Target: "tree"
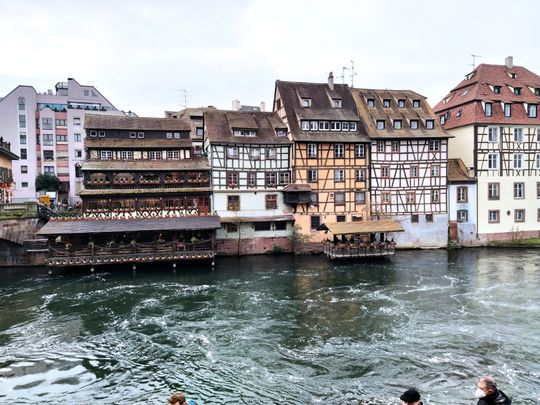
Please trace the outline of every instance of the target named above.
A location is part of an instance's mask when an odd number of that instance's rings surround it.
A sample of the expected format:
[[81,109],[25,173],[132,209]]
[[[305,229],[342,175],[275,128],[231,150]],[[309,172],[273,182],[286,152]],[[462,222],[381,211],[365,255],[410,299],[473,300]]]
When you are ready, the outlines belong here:
[[36,178],[35,182],[35,186],[37,191],[57,191],[60,187],[61,183],[57,176],[49,174],[39,174]]

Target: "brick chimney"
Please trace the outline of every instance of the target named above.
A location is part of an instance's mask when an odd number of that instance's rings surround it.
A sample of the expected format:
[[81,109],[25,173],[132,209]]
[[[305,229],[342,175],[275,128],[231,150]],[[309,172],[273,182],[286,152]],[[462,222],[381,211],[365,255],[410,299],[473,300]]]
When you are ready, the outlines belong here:
[[328,85],[331,91],[332,90],[333,92],[334,88],[334,79],[333,72],[330,72],[328,78]]
[[511,56],[507,56],[505,59],[505,65],[507,69],[512,69],[513,67],[513,57]]

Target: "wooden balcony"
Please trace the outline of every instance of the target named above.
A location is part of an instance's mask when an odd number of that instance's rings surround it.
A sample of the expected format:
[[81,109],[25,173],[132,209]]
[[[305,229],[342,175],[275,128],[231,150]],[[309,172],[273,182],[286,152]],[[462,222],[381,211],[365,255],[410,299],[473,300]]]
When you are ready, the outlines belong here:
[[390,256],[395,254],[395,243],[391,242],[371,243],[339,243],[325,242],[324,247],[324,252],[330,259],[345,259],[362,258],[377,257]]

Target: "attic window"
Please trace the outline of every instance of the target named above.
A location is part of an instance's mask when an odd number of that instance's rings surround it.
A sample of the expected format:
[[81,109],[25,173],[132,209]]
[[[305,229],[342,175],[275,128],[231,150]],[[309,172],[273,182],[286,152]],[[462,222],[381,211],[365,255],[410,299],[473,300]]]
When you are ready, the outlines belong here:
[[367,105],[370,109],[371,108],[375,107],[375,100],[373,99],[368,99],[367,101]]
[[402,120],[394,120],[393,124],[393,128],[397,130],[402,129]]
[[311,99],[309,98],[302,98],[302,107],[306,108],[310,108],[311,106]]
[[400,108],[404,108],[405,106],[405,100],[403,99],[399,99],[398,102],[398,107]]
[[97,131],[93,130],[91,130],[90,133],[90,137],[96,137],[97,135]]
[[130,138],[136,138],[136,132],[130,132],[129,135]]
[[494,86],[494,90],[493,90],[495,94],[501,94],[501,86]]
[[340,99],[332,99],[332,104],[333,108],[342,108],[342,100]]
[[390,106],[390,99],[384,99],[383,102],[383,107],[385,108],[389,108]]
[[516,79],[517,77],[517,73],[508,73],[509,77],[512,79]]
[[279,136],[286,136],[287,134],[287,130],[285,129],[276,129],[276,135]]
[[420,106],[420,100],[413,100],[413,108],[419,108]]
[[431,120],[426,120],[426,129],[434,129],[434,120],[433,120],[429,119]]
[[99,131],[98,134],[99,137],[105,137],[105,131]]
[[411,119],[413,120],[410,120],[410,128],[413,129],[418,129],[419,124],[419,120],[415,119]]
[[515,87],[514,90],[514,94],[517,95],[521,95],[522,93],[522,88],[518,87]]
[[382,130],[386,129],[385,128],[385,120],[377,120],[376,123],[377,129]]
[[536,96],[540,96],[540,88],[536,88],[535,87],[534,92]]
[[138,138],[144,138],[144,132],[138,132],[137,135]]
[[233,131],[233,135],[236,136],[249,136],[253,137],[256,136],[256,131],[254,130],[248,130],[238,129],[234,129]]
[[166,138],[168,139],[172,139],[173,137],[173,133],[171,132],[167,132],[166,134]]

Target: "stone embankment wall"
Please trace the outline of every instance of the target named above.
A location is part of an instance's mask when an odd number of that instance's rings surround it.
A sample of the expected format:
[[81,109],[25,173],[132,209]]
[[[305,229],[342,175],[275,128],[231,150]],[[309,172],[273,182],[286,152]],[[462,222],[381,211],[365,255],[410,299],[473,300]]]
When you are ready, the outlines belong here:
[[26,219],[12,219],[0,220],[0,239],[6,240],[22,246],[25,239],[33,239],[36,233],[39,229],[39,218],[28,218]]
[[289,253],[293,251],[291,238],[285,237],[270,237],[268,238],[253,238],[237,240],[238,239],[221,239],[216,241],[217,255],[244,255],[257,254],[280,253]]

